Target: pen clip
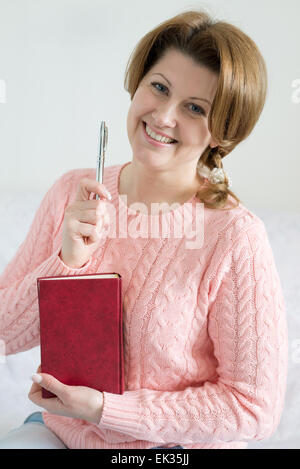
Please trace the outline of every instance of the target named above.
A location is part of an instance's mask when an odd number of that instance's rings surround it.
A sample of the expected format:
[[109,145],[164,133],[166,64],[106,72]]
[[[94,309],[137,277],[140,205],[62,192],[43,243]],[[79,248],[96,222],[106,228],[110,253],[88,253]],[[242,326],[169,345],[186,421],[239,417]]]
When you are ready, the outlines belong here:
[[107,148],[108,134],[108,128],[105,123],[104,121],[104,150],[105,152]]
[[99,157],[104,156],[104,152],[105,152],[107,148],[108,134],[108,129],[104,121],[101,122],[100,135],[100,144]]

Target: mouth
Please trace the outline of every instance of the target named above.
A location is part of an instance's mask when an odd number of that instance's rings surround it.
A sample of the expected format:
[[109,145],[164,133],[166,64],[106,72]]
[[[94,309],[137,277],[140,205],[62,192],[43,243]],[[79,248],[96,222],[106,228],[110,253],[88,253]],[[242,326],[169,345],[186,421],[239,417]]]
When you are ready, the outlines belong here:
[[[144,129],[144,132],[147,138],[148,139],[153,142],[158,144],[161,146],[167,146],[176,144],[178,141],[174,139],[168,139],[172,141],[158,140],[155,138],[154,138],[147,132],[146,127],[147,126],[146,122],[142,121]],[[148,126],[148,130],[149,132],[149,128]]]

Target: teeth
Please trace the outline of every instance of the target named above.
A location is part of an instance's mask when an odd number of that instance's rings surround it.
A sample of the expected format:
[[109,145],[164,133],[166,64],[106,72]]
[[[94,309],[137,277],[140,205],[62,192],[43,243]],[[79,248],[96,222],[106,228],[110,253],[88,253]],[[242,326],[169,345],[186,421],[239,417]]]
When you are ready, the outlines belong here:
[[146,131],[149,136],[154,139],[163,143],[171,143],[175,141],[173,140],[156,134],[149,128],[147,124],[146,125]]

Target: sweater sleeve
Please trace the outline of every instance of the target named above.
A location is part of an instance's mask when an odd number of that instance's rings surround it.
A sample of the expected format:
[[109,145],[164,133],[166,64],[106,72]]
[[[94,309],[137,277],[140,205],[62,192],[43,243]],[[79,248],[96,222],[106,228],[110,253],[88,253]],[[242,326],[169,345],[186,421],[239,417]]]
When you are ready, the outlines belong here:
[[218,363],[217,370],[217,379],[213,382],[206,381],[199,387],[189,387],[182,391],[170,392],[143,389],[132,391],[126,391],[122,396],[104,392],[104,404],[102,417],[99,426],[130,435],[138,439],[162,443],[174,442],[184,444],[258,440],[270,437],[277,427],[283,410],[287,371],[287,327],[283,295],[272,252],[264,225],[260,222],[242,233],[229,251],[224,256],[211,282],[210,295],[212,299],[208,314],[208,331],[214,346],[214,353]]
[[80,269],[72,269],[65,265],[59,257],[60,247],[54,251],[53,246],[54,236],[61,225],[64,217],[64,212],[69,196],[69,191],[73,184],[72,171],[63,175],[53,184],[44,197],[35,215],[27,236],[12,259],[8,264],[0,277],[0,339],[6,355],[27,350],[39,344],[39,318],[38,309],[37,278],[42,276],[69,275],[86,272],[90,265],[91,260]]

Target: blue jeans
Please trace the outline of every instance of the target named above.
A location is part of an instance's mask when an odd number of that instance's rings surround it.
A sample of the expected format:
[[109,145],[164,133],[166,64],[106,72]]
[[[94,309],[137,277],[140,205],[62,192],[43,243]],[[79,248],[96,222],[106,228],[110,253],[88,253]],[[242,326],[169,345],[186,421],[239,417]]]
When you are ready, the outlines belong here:
[[5,436],[0,438],[0,449],[67,449],[66,445],[49,429],[48,429],[44,423],[41,412],[35,412],[26,418],[24,423],[18,427],[8,432]]
[[[34,412],[25,419],[24,424],[35,422],[45,425],[44,422],[43,417],[41,412]],[[150,449],[184,449],[182,446],[178,445],[170,448],[166,448],[162,446],[160,446],[149,448]]]
[[41,412],[35,412],[31,414],[25,419],[24,424],[31,422],[37,422],[43,424],[44,424],[44,422],[43,417]]

